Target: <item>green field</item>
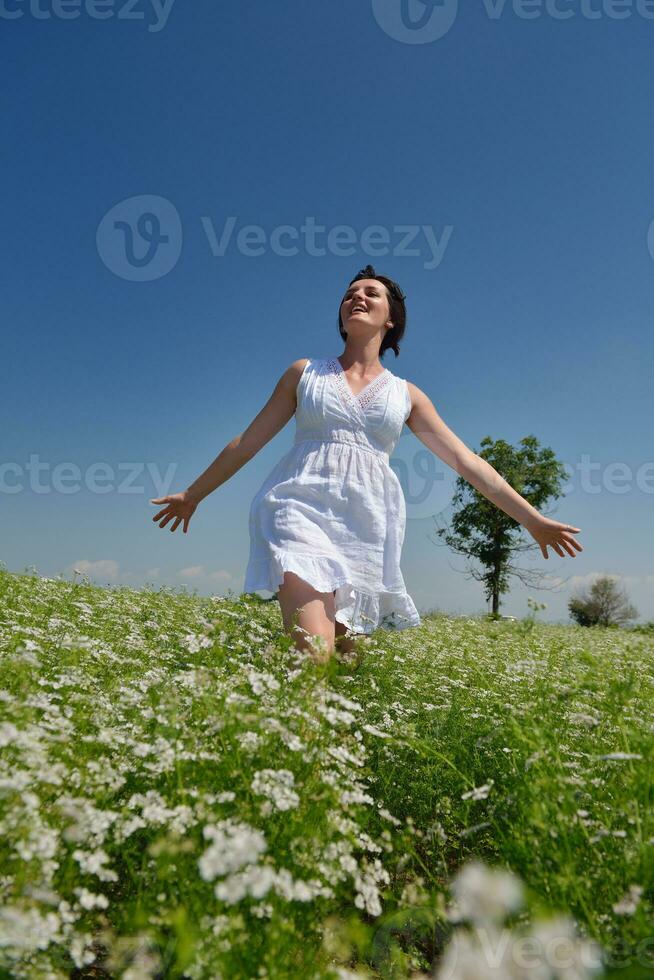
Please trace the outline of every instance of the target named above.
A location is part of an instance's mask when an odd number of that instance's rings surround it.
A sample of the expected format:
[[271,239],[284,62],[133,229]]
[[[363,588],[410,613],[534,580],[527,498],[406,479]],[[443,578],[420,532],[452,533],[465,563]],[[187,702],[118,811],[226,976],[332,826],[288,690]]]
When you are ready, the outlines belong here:
[[[0,572],[0,822],[0,977],[258,978],[438,977],[443,980],[514,980],[605,976],[642,980],[654,976],[654,827],[652,765],[654,738],[654,638],[650,632],[427,616],[420,628],[398,633],[382,631],[362,642],[360,662],[315,666],[283,633],[279,605],[253,597],[207,598],[160,590],[101,589],[85,584]],[[567,957],[551,957],[544,939],[569,937]]]

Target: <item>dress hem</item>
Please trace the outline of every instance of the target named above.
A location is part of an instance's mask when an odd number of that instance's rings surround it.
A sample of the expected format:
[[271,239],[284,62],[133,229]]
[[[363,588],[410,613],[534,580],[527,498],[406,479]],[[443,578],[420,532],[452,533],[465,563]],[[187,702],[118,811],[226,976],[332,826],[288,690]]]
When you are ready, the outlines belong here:
[[320,593],[335,592],[335,619],[352,632],[368,635],[379,628],[391,631],[399,631],[420,625],[422,621],[413,601],[406,591],[381,589],[372,593],[355,586],[342,563],[332,557],[299,554],[279,553],[267,558],[250,560],[246,574],[244,589],[246,593],[262,590],[277,592],[287,571],[296,574]]

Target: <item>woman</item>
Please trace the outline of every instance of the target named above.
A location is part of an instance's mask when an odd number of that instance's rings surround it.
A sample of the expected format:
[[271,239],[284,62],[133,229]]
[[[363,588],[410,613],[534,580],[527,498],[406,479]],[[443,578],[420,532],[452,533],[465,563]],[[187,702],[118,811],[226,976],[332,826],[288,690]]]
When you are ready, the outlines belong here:
[[505,482],[493,467],[470,450],[443,422],[426,393],[382,366],[379,360],[390,347],[397,357],[406,322],[405,297],[398,285],[368,265],[351,281],[340,306],[338,326],[346,347],[339,359],[298,359],[284,372],[267,404],[246,430],[229,443],[208,468],[185,492],[151,500],[166,506],[152,518],[163,527],[173,519],[172,532],[182,521],[184,534],[199,502],[232,476],[296,415],[294,446],[273,468],[252,501],[249,517],[250,553],[243,591],[276,590],[285,627],[299,649],[307,650],[317,662],[330,657],[337,642],[343,653],[357,648],[349,637],[373,632],[375,628],[404,629],[420,624],[420,616],[406,589],[399,564],[405,529],[405,504],[401,486],[388,462],[405,423],[426,446],[500,508],[524,526],[538,543],[546,559],[548,544],[561,556],[584,550],[572,535],[581,530],[544,517]]

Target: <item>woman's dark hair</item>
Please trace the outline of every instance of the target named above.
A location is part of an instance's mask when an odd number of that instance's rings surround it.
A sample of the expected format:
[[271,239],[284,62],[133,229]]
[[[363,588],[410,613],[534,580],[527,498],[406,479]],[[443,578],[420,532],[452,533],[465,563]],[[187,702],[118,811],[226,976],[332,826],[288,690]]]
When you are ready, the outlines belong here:
[[[355,277],[351,280],[349,285],[361,279],[377,279],[386,287],[390,313],[390,320],[394,325],[387,330],[380,347],[379,356],[381,360],[386,349],[392,349],[397,357],[399,356],[400,342],[404,334],[406,326],[406,310],[404,301],[406,297],[397,283],[385,276],[376,274],[373,265],[367,265],[364,269],[360,270]],[[344,342],[348,336],[343,327],[339,305],[338,328]]]

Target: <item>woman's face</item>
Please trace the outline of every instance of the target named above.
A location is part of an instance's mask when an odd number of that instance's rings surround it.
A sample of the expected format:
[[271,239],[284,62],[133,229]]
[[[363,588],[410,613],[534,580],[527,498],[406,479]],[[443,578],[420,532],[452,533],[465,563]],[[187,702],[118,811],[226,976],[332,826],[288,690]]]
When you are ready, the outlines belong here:
[[352,330],[356,332],[366,327],[365,334],[369,335],[377,330],[381,331],[382,337],[385,332],[390,310],[386,288],[383,283],[375,279],[362,279],[353,283],[347,290],[341,305],[340,313],[344,330],[350,335]]

